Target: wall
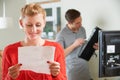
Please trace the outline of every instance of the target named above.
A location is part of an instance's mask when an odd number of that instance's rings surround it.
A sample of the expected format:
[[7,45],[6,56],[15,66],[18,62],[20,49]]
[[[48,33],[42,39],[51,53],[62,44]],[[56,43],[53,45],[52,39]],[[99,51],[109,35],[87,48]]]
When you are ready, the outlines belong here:
[[[64,27],[66,23],[66,21],[64,17],[65,13],[67,9],[74,8],[80,11],[82,15],[83,20],[82,24],[86,29],[87,34],[87,38],[89,38],[90,35],[92,30],[95,26],[98,26],[104,30],[120,30],[120,0],[61,0],[61,11],[62,27]],[[96,80],[120,80],[120,77],[110,78],[98,78],[98,72],[99,58],[99,54],[98,52],[100,51],[95,52],[97,53],[97,57],[93,56],[92,57],[90,61],[89,62],[90,72],[92,76],[93,79]]]
[[[8,28],[4,29],[0,29],[0,49],[3,49],[7,44],[15,42],[19,40],[23,39],[24,36],[22,30],[20,30],[18,22],[20,14],[20,10],[23,5],[25,4],[25,0],[5,0],[3,1],[5,1],[6,9],[5,10],[6,14],[5,14],[7,18],[11,18],[9,19],[11,20],[7,21],[12,23],[8,25]],[[3,14],[2,6],[3,8],[2,4],[2,2],[3,0],[1,0],[0,0],[0,17],[4,16],[3,15],[2,12]]]
[[93,27],[98,26],[102,28],[102,29],[109,30],[116,30],[120,29],[119,25],[120,26],[119,20],[120,22],[120,15],[119,17],[120,11],[120,7],[119,9],[120,1],[118,0],[104,0],[106,1],[102,0],[78,0],[80,1],[76,0],[70,0],[72,1],[65,0],[61,0],[61,11],[62,15],[61,13],[62,21],[62,27],[64,27],[66,22],[64,18],[65,13],[67,9],[74,8],[80,11],[82,15],[83,21],[83,26],[86,28],[87,32],[87,36],[89,36],[91,32],[92,28],[95,28]]

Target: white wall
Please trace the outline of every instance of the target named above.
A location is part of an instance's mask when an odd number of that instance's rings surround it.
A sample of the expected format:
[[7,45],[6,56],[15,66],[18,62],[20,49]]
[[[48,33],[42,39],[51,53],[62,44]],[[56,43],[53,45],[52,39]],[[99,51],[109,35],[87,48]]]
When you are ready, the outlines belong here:
[[[87,36],[89,36],[91,31],[93,27],[98,26],[102,28],[102,29],[109,30],[116,30],[120,29],[120,15],[119,17],[120,13],[120,7],[119,9],[120,2],[117,1],[119,0],[61,0],[61,9],[62,15],[61,13],[62,21],[62,27],[65,26],[65,21],[66,23],[64,16],[67,9],[74,8],[80,11],[82,15],[83,21],[83,25],[86,29],[87,33]],[[103,24],[100,24],[101,23]]]
[[[5,29],[0,29],[0,49],[3,49],[7,44],[15,42],[20,40],[23,39],[24,36],[22,31],[19,29],[18,20],[20,15],[20,11],[21,7],[25,4],[25,0],[4,0],[5,2],[6,7],[5,5],[6,9],[5,11],[7,13],[5,14],[6,16],[7,17],[11,18],[12,21],[8,21],[13,23],[7,26],[9,27]],[[3,0],[0,0],[0,17],[4,16],[1,14],[3,13],[2,6],[1,7],[2,3]]]
[[[83,20],[83,26],[86,28],[87,36],[88,39],[92,30],[95,26],[99,26],[101,28],[105,30],[120,30],[120,0],[61,0],[61,15],[62,23],[62,27],[64,27],[66,23],[66,21],[64,17],[65,15],[65,11],[66,13],[67,9],[73,8],[79,10],[81,12]],[[97,50],[97,59],[94,55],[89,62],[90,72],[94,80],[105,80],[105,78],[103,78],[99,79],[98,76],[98,72],[99,58],[99,54]],[[120,80],[120,77],[116,77],[114,78],[106,78],[106,80],[108,79],[109,80]]]

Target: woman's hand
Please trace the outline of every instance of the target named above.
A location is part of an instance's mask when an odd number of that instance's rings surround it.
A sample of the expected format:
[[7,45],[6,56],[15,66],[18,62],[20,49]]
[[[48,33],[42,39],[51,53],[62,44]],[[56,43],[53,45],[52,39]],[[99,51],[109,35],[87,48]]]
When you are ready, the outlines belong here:
[[57,62],[48,61],[46,62],[50,64],[50,65],[49,69],[50,67],[50,71],[52,75],[53,76],[57,76],[60,72],[60,64]]
[[21,64],[17,64],[8,68],[8,72],[9,76],[13,79],[16,79],[19,75],[20,71],[19,73],[20,67],[23,65]]

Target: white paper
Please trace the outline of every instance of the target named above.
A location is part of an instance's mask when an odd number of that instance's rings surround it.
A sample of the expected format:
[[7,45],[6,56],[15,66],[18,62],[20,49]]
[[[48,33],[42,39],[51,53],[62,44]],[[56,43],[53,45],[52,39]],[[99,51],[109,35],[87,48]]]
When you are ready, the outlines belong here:
[[107,45],[107,53],[115,53],[115,45]]
[[18,50],[18,63],[21,63],[22,64],[21,69],[22,70],[31,70],[38,73],[43,73],[50,74],[49,65],[47,62],[48,61],[54,61],[54,57],[55,47],[49,46],[30,46],[28,47],[19,47]]

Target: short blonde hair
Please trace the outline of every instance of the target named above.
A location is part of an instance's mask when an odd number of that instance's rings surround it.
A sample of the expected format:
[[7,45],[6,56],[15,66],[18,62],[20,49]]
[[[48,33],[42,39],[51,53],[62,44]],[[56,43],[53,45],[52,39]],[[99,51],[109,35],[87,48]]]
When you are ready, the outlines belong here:
[[27,15],[28,16],[33,16],[37,14],[43,14],[43,18],[45,19],[46,15],[46,11],[39,5],[41,4],[35,3],[29,3],[31,4],[26,4],[21,10],[21,18],[23,18]]

